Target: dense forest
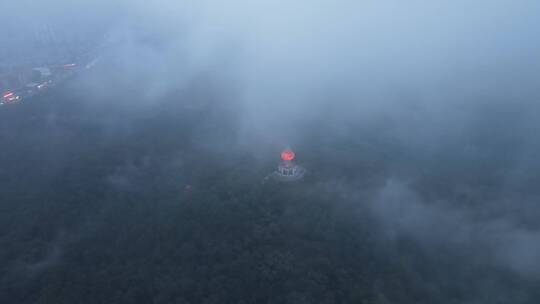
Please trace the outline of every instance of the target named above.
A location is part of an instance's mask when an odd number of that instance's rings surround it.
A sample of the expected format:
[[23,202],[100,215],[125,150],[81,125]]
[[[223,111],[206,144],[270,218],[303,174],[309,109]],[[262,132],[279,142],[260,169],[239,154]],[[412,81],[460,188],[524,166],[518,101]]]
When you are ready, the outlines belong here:
[[[342,125],[334,118],[308,120],[293,138],[299,162],[309,170],[302,182],[280,183],[264,178],[276,168],[283,145],[248,136],[240,142],[238,108],[229,106],[233,101],[222,102],[220,87],[209,77],[202,86],[192,82],[185,90],[170,92],[151,105],[138,106],[139,91],[119,89],[119,93],[88,99],[76,79],[29,101],[0,109],[0,303],[66,303],[362,303],[367,304],[400,303],[539,303],[539,279],[491,263],[494,248],[456,239],[460,231],[444,228],[446,216],[440,216],[442,222],[414,226],[420,233],[398,233],[400,218],[411,214],[386,201],[454,202],[468,206],[502,196],[502,178],[492,165],[496,160],[504,168],[508,158],[503,152],[492,156],[466,158],[451,144],[430,158],[427,152],[409,150],[394,138],[391,124]],[[521,194],[538,195],[532,181],[520,184]],[[481,143],[491,149],[504,143],[495,141]],[[411,179],[405,191],[396,180]],[[397,225],[380,220],[392,216]],[[487,216],[481,212],[473,216],[480,218]],[[458,156],[462,165],[456,166]]]

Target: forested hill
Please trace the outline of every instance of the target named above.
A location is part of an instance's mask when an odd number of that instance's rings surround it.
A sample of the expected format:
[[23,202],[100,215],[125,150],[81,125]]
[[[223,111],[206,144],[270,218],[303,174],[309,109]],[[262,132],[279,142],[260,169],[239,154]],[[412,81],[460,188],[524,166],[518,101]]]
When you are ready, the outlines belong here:
[[[191,85],[186,91],[172,92],[154,104],[138,108],[138,92],[123,92],[91,101],[75,81],[27,102],[0,109],[0,303],[34,304],[103,303],[295,303],[427,303],[538,303],[537,280],[522,277],[459,251],[448,250],[444,241],[428,246],[409,235],[392,234],[378,217],[374,205],[391,177],[409,174],[418,165],[414,156],[397,151],[400,147],[373,126],[378,135],[358,134],[351,138],[326,125],[308,124],[296,146],[299,160],[310,172],[303,181],[287,185],[263,180],[277,165],[280,147],[255,141],[252,148],[238,141],[238,114],[220,100],[219,87]],[[448,196],[443,180],[432,177],[428,167],[412,187],[423,197]],[[441,165],[436,170],[452,170]]]

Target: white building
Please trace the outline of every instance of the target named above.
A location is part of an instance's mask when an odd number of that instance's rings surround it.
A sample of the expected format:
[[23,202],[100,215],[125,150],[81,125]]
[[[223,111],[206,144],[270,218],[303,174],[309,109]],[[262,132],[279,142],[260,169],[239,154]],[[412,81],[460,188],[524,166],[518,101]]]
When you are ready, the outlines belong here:
[[295,153],[291,150],[287,149],[281,153],[281,161],[278,166],[278,169],[271,175],[275,180],[285,182],[296,181],[302,179],[305,174],[306,170],[302,167],[298,165],[294,162],[295,157],[296,157]]

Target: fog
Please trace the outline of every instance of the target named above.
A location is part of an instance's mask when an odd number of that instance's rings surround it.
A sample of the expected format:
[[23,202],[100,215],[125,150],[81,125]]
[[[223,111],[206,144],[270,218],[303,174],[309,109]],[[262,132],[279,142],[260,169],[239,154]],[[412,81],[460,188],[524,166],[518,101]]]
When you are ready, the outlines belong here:
[[[275,160],[270,158],[287,146],[297,150],[315,181],[314,186],[321,196],[338,192],[336,203],[350,208],[351,213],[369,217],[377,236],[390,247],[405,239],[419,245],[429,256],[450,255],[456,262],[508,272],[528,282],[540,281],[540,214],[538,182],[540,142],[536,131],[540,128],[540,2],[530,0],[430,1],[325,1],[211,1],[81,1],[51,0],[40,3],[7,0],[0,5],[2,11],[15,12],[0,32],[13,48],[28,50],[35,42],[31,38],[43,24],[59,33],[66,45],[90,42],[105,45],[97,68],[69,84],[81,92],[77,103],[87,110],[108,107],[89,119],[106,130],[112,142],[146,127],[139,122],[170,102],[186,107],[211,104],[216,110],[200,119],[220,125],[222,117],[232,117],[234,132],[233,138],[198,130],[202,137],[195,143],[213,159],[204,164],[234,163],[238,154],[249,158],[256,170]],[[133,192],[141,187],[150,166],[174,176],[173,170],[184,170],[179,179],[188,183],[189,161],[179,152],[163,163],[149,155],[139,165],[129,160],[111,170],[105,181],[117,191]],[[55,238],[44,261],[35,263],[32,272],[60,259],[60,242]],[[510,301],[513,295],[501,281],[482,287]],[[485,291],[476,291],[469,303],[483,303]],[[2,62],[23,55],[4,49]],[[49,123],[56,124],[57,112]]]

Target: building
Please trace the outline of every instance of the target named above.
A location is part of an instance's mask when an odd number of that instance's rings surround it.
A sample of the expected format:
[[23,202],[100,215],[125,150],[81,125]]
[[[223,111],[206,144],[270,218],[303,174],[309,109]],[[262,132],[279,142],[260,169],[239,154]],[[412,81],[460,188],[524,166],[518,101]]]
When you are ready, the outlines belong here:
[[32,80],[35,81],[41,81],[49,79],[52,75],[50,68],[46,67],[38,67],[32,69]]
[[296,156],[295,152],[289,149],[285,149],[281,154],[281,160],[276,171],[271,175],[275,180],[282,182],[288,182],[295,181],[299,180],[303,178],[306,172],[305,168],[296,164],[295,161]]
[[20,101],[20,96],[17,94],[13,92],[7,92],[3,94],[1,99],[0,100],[0,105],[11,104],[16,103]]

